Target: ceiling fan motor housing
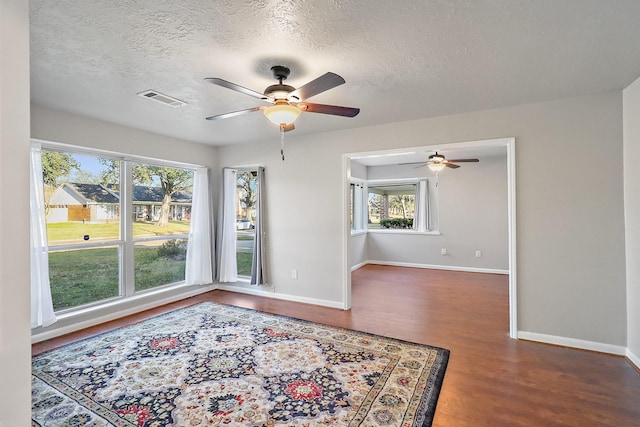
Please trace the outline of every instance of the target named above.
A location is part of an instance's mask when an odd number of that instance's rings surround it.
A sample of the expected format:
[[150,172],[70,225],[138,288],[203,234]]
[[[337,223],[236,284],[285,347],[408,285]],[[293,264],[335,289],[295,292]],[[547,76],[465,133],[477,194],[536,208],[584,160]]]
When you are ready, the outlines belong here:
[[294,92],[295,88],[289,85],[281,84],[276,84],[270,86],[265,89],[264,94],[266,96],[275,99],[287,99],[289,93]]
[[439,154],[437,152],[433,155],[430,155],[428,159],[433,162],[437,163],[441,163],[445,161],[445,157],[443,155]]
[[[278,84],[272,85],[266,88],[264,92],[265,96],[275,99],[288,99],[288,95],[296,89],[292,86],[283,84],[282,82],[287,79],[290,74],[290,69],[287,67],[279,65],[271,67],[274,78],[280,82]],[[296,102],[300,100],[294,97],[295,99],[290,100]]]

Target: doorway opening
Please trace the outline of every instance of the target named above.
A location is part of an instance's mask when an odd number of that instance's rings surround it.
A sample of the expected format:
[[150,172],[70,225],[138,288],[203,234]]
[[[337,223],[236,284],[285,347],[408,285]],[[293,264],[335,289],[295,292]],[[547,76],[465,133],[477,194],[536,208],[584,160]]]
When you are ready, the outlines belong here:
[[[496,139],[378,151],[345,154],[343,158],[344,193],[343,262],[343,300],[345,310],[351,307],[351,272],[366,264],[377,264],[503,274],[509,276],[509,334],[516,339],[517,327],[515,193],[515,138]],[[447,167],[434,173],[429,166],[429,156],[436,152],[445,155],[447,159],[478,159],[478,162],[460,162],[459,167]],[[420,191],[410,185],[424,182]],[[404,193],[394,194],[394,189],[403,189]],[[410,188],[414,195],[409,195],[406,188]]]

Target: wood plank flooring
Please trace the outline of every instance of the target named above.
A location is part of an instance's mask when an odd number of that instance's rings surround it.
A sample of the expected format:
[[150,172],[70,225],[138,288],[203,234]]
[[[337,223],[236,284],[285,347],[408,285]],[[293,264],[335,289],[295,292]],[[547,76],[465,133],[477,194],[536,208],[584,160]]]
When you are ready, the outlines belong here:
[[308,320],[451,349],[451,356],[437,408],[433,426],[442,427],[473,426],[608,426],[623,427],[640,426],[640,374],[626,358],[518,340],[508,338],[508,277],[499,275],[368,265],[354,272],[352,278],[353,308],[347,311],[220,291],[211,292],[61,337],[33,345],[33,355],[64,344],[171,310],[205,301],[225,303]]

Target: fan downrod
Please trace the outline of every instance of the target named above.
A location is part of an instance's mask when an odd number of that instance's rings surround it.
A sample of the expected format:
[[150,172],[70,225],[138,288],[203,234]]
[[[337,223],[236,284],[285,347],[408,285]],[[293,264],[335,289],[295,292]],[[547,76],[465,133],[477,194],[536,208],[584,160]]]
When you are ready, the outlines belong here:
[[267,97],[271,97],[277,99],[287,99],[289,93],[293,92],[295,88],[289,85],[283,84],[283,80],[286,80],[290,73],[290,69],[284,66],[277,65],[270,68],[276,80],[278,80],[278,84],[271,85],[265,89],[264,93]]

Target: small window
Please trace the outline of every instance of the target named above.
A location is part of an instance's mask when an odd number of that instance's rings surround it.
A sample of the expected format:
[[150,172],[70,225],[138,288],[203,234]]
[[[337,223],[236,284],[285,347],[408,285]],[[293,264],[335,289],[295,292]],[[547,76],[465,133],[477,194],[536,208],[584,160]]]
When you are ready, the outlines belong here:
[[369,230],[398,230],[423,232],[432,231],[433,224],[438,221],[432,217],[431,210],[435,195],[430,194],[430,184],[428,179],[415,180],[398,182],[368,182],[365,193],[367,197],[362,203],[366,210],[365,221]]
[[417,184],[414,183],[410,184],[374,185],[369,185],[368,190],[368,227],[371,229],[412,229],[414,221],[416,201]]
[[349,202],[350,222],[352,232],[361,232],[366,230],[366,211],[364,195],[366,190],[365,184],[362,182],[355,182],[350,184],[350,198]]
[[253,264],[253,255],[255,243],[255,228],[257,212],[256,211],[258,199],[259,186],[257,177],[258,173],[257,169],[239,170],[236,176],[236,224],[235,224],[237,239],[236,251],[237,267],[237,274],[241,277],[251,277],[251,273]]

